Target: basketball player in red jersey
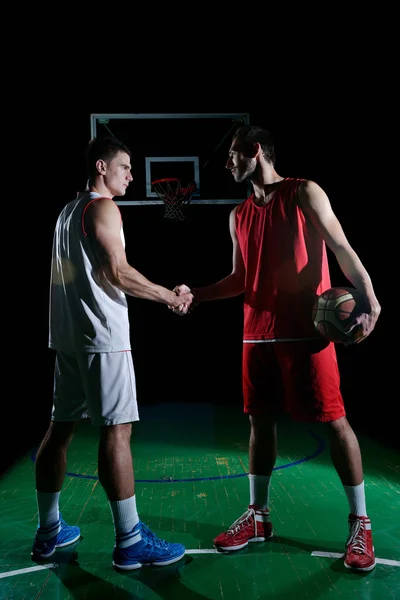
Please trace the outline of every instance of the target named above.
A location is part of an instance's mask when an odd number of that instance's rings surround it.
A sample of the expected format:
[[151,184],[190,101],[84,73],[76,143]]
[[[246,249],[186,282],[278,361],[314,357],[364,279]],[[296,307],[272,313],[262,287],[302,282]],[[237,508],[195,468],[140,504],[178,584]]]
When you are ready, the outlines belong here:
[[109,503],[115,531],[115,543],[112,554],[114,567],[123,570],[139,569],[143,564],[162,566],[176,562],[185,555],[185,546],[160,540],[139,518],[136,502],[134,473],[130,442],[132,423],[139,420],[134,369],[132,360],[127,295],[157,302],[176,308],[192,301],[192,294],[180,297],[174,292],[150,281],[127,262],[125,240],[120,210],[112,198],[124,195],[132,179],[129,149],[115,137],[91,140],[86,153],[89,181],[88,189],[66,205],[58,216],[53,238],[50,308],[49,347],[55,351],[54,390],[51,422],[37,453],[35,465],[36,496],[38,511],[38,524],[32,548],[33,560],[49,559],[58,548],[68,546],[80,540],[79,526],[69,525],[60,516],[59,499],[65,476],[68,447],[81,418],[88,413],[92,425],[98,428],[98,474]]
[[[275,149],[269,132],[257,126],[243,126],[235,132],[226,165],[236,182],[250,181],[253,189],[251,196],[231,211],[229,224],[233,245],[233,267],[230,275],[212,285],[192,289],[195,303],[231,297],[244,293],[243,382],[244,412],[248,414],[251,427],[249,447],[249,475],[250,499],[248,510],[227,530],[214,538],[214,545],[222,551],[235,551],[247,546],[248,542],[264,541],[273,535],[269,506],[271,476],[277,455],[277,430],[276,415],[283,406],[296,421],[326,423],[329,431],[329,441],[332,461],[342,483],[349,503],[349,536],[346,543],[345,566],[356,571],[368,571],[374,569],[375,561],[370,521],[367,515],[361,454],[357,438],[347,419],[342,396],[334,343],[323,342],[315,331],[311,316],[313,303],[317,295],[331,287],[326,245],[332,250],[344,275],[366,298],[367,310],[349,326],[349,330],[358,325],[362,331],[361,341],[373,331],[381,310],[369,276],[356,253],[350,245],[323,189],[313,181],[281,177],[275,170]],[[182,285],[176,288],[179,293],[188,293],[189,287]]]

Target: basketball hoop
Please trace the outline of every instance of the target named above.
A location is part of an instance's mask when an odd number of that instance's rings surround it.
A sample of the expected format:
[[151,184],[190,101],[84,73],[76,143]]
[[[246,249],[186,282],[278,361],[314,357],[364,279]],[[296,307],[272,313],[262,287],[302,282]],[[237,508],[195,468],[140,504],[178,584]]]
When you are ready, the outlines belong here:
[[182,186],[180,178],[164,178],[153,181],[151,185],[159,198],[164,202],[164,218],[176,221],[183,221],[185,218],[183,207],[188,204],[196,188],[195,182],[192,182],[185,187]]

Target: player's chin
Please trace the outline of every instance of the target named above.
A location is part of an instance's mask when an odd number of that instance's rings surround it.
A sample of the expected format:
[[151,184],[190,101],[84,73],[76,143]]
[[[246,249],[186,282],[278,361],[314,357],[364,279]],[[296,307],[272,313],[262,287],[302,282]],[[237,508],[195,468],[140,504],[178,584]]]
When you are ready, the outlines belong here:
[[241,183],[247,180],[247,174],[243,174],[243,173],[241,174],[236,174],[238,175],[234,177],[236,183]]
[[123,186],[117,190],[115,190],[115,193],[113,195],[118,197],[125,196],[127,189],[127,187],[125,186]]

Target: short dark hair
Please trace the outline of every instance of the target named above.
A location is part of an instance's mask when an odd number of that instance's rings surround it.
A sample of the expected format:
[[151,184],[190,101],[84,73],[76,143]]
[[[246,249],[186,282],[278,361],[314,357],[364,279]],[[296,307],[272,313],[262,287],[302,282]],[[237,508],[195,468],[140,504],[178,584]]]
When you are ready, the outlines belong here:
[[131,158],[131,151],[126,145],[114,136],[106,136],[104,137],[91,139],[86,150],[86,154],[87,174],[90,179],[95,177],[97,173],[96,164],[97,160],[103,160],[108,163],[120,152],[124,152]]
[[264,157],[267,161],[274,165],[276,160],[274,142],[272,136],[268,130],[259,126],[245,125],[239,127],[235,132],[232,139],[238,138],[243,145],[258,143],[260,144]]

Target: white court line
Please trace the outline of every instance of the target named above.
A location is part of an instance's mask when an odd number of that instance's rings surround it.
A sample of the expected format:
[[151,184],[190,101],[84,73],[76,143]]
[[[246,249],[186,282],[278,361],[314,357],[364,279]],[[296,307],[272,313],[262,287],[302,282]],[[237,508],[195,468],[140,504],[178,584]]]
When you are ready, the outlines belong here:
[[57,567],[57,563],[51,563],[44,565],[40,565],[28,568],[11,571],[2,573],[0,573],[0,579],[3,578],[29,573],[46,569],[49,569]]
[[[186,550],[186,554],[218,554],[222,555],[233,554],[228,552],[219,551],[215,549],[190,549]],[[345,557],[343,553],[324,552],[314,551],[310,554],[313,556],[332,558],[340,558]],[[393,560],[389,559],[376,558],[376,563],[381,564],[400,567],[400,561]]]
[[186,550],[185,554],[225,554],[222,552],[217,551],[219,550],[214,549],[188,549],[190,550]]
[[[313,556],[321,557],[334,558],[341,558],[345,555],[341,553],[324,552],[314,551],[310,554]],[[379,564],[383,564],[391,566],[395,566],[400,567],[400,561],[393,560],[389,559],[384,559],[376,558],[376,563]]]
[[[46,569],[56,568],[58,565],[55,563],[49,563],[49,564],[31,567],[29,568],[0,573],[0,579],[17,575],[29,573]],[[185,554],[218,554],[225,555],[230,553],[221,552],[216,549],[187,549]],[[310,556],[332,558],[341,558],[345,555],[341,553],[313,551]],[[376,558],[376,563],[391,566],[400,567],[400,561],[386,559]]]
[[[186,550],[186,554],[218,554],[222,555],[233,554],[228,552],[219,551],[215,549],[190,549]],[[310,554],[313,556],[332,558],[340,558],[345,557],[343,553],[324,552],[314,551]],[[393,560],[389,559],[376,558],[376,564],[382,564],[392,566],[400,567],[400,561]]]

